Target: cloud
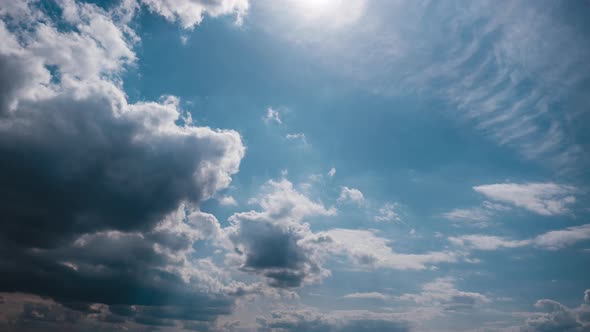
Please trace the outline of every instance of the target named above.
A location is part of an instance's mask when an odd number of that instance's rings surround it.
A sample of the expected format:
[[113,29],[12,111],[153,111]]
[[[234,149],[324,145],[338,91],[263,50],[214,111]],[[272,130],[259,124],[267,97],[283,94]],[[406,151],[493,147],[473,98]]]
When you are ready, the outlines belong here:
[[328,174],[329,177],[331,177],[335,176],[336,172],[336,169],[333,167],[332,167],[327,174]]
[[269,122],[274,122],[278,124],[282,124],[282,121],[279,114],[278,110],[275,110],[270,107],[267,110],[266,116],[263,119],[266,124],[271,123]]
[[255,200],[263,210],[259,212],[253,211],[236,213],[229,218],[232,225],[225,230],[235,249],[234,253],[229,255],[229,259],[233,261],[246,271],[262,275],[268,280],[270,285],[276,287],[297,287],[305,283],[315,282],[327,275],[328,271],[321,267],[321,263],[315,253],[314,248],[303,246],[300,241],[312,234],[308,224],[304,223],[304,219],[316,216],[333,216],[337,211],[333,208],[326,208],[321,203],[312,201],[306,196],[294,189],[293,184],[285,179],[276,182],[271,180],[265,186],[266,194]]
[[230,196],[223,196],[219,199],[219,203],[222,205],[227,206],[236,206],[237,204],[237,202],[234,197]]
[[316,233],[305,242],[312,244],[318,244],[318,250],[325,255],[332,255],[343,258],[349,263],[359,267],[370,268],[383,268],[403,270],[421,270],[438,263],[449,263],[456,262],[459,258],[457,254],[449,252],[429,252],[421,254],[408,254],[396,253],[392,248],[388,240],[384,238],[376,236],[372,231],[366,230],[335,229],[325,231]]
[[386,222],[401,221],[401,219],[399,215],[396,211],[398,204],[394,203],[386,203],[380,208],[379,209],[379,214],[374,217],[375,220],[379,222]]
[[330,314],[322,314],[317,311],[303,309],[296,310],[279,310],[271,312],[271,319],[261,318],[258,319],[259,328],[258,331],[262,331],[317,332],[329,331],[340,332],[359,332],[380,331],[401,332],[410,331],[410,326],[408,322],[394,317],[388,317],[385,315],[378,315],[367,312],[354,313],[342,312],[334,312]]
[[577,191],[575,187],[550,183],[528,183],[522,184],[506,183],[504,184],[496,184],[476,186],[472,188],[490,199],[523,208],[540,215],[548,216],[564,214],[569,212],[568,206],[574,203],[575,199],[574,195]]
[[147,5],[150,10],[157,13],[172,22],[179,21],[182,27],[186,29],[191,29],[200,24],[205,15],[215,17],[226,15],[234,15],[236,18],[236,24],[241,24],[249,9],[249,0],[221,0],[217,1],[189,0],[141,0],[141,2]]
[[339,203],[343,203],[350,202],[357,205],[362,205],[365,201],[365,199],[363,193],[359,190],[354,188],[350,188],[342,185],[340,194],[337,200]]
[[402,300],[411,301],[421,305],[436,307],[441,307],[446,311],[461,311],[471,309],[475,306],[492,302],[489,298],[482,294],[475,292],[471,292],[461,291],[455,288],[455,280],[451,278],[438,278],[432,282],[424,284],[420,293],[414,294],[409,293],[399,296],[398,299]]
[[[0,264],[4,267],[0,279],[0,291],[30,293],[52,298],[61,305],[80,308],[98,305],[138,306],[140,310],[134,320],[140,323],[157,323],[169,320],[212,320],[231,311],[234,302],[232,291],[237,285],[209,275],[216,273],[210,265],[193,257],[195,243],[205,241],[212,247],[222,246],[221,230],[216,217],[199,211],[199,205],[230,185],[232,175],[237,172],[245,150],[240,135],[235,131],[197,127],[183,120],[178,98],[166,95],[159,101],[130,103],[121,87],[119,75],[137,59],[132,46],[139,40],[129,24],[137,8],[132,1],[124,1],[107,10],[92,4],[64,1],[56,4],[59,8],[49,17],[33,2],[20,6],[3,6],[0,24],[0,75],[13,77],[10,81],[3,80],[0,90],[0,177],[4,189],[0,195],[0,210],[5,221],[0,226]],[[51,317],[50,311],[36,307],[25,314],[30,318],[43,311],[42,317]]]
[[307,139],[305,134],[303,133],[290,133],[285,136],[285,138],[288,140],[294,141],[299,140],[303,145],[307,147],[308,145]]
[[454,209],[441,215],[445,218],[454,222],[466,221],[471,223],[468,224],[478,227],[488,227],[490,220],[500,212],[506,211],[511,209],[510,207],[500,204],[484,201],[480,206],[466,209]]
[[[415,2],[410,4],[394,1],[385,3],[367,3],[360,9],[353,9],[354,24],[345,25],[339,30],[324,28],[334,20],[326,19],[307,28],[305,21],[288,20],[277,14],[282,6],[270,6],[268,17],[281,17],[281,25],[277,28],[278,19],[261,21],[262,26],[270,20],[273,25],[267,29],[303,47],[317,62],[374,93],[406,96],[418,93],[423,97],[443,101],[448,111],[498,144],[516,149],[525,159],[534,159],[566,172],[573,168],[579,172],[588,166],[587,144],[575,138],[583,134],[588,117],[585,111],[588,100],[585,83],[590,75],[586,60],[590,55],[586,31],[567,19],[567,8],[556,2],[547,5],[538,3],[518,2],[505,6],[493,1],[472,2],[467,7],[456,3]],[[331,14],[338,17],[350,17],[338,13],[338,7],[356,7],[347,1],[344,5],[328,6]],[[440,29],[429,29],[432,23]]]
[[534,244],[540,247],[551,249],[558,249],[573,245],[579,242],[589,240],[590,238],[590,224],[587,224],[579,226],[569,227],[563,230],[550,231],[541,235],[537,236],[534,240]]
[[495,250],[503,248],[515,248],[529,246],[533,246],[544,249],[551,250],[555,250],[574,245],[580,242],[590,240],[590,223],[585,225],[569,227],[562,230],[550,231],[539,235],[533,238],[521,240],[512,240],[497,236],[483,235],[466,235],[454,237],[449,237],[449,241],[455,245],[478,250]]
[[453,237],[449,237],[449,242],[455,245],[469,248],[479,250],[495,250],[503,248],[514,248],[526,246],[532,243],[528,240],[510,240],[500,237],[496,236],[480,235],[465,235],[463,236]]
[[544,311],[543,313],[531,313],[526,320],[525,324],[520,330],[525,332],[558,331],[583,332],[590,330],[590,306],[583,304],[576,308],[569,308],[558,302],[547,299],[542,299],[535,302],[535,307]]
[[378,236],[368,230],[334,229],[314,233],[306,221],[312,217],[335,216],[337,211],[333,208],[328,208],[297,191],[289,180],[283,179],[279,181],[268,181],[263,190],[265,194],[253,200],[260,205],[261,210],[236,213],[229,218],[231,225],[223,230],[232,243],[233,251],[228,253],[226,257],[228,264],[238,266],[241,270],[264,277],[270,286],[281,288],[291,288],[318,282],[331,274],[323,265],[329,260],[341,259],[356,268],[365,269],[378,269],[421,270],[439,263],[453,263],[459,260],[460,254],[449,252],[429,252],[418,254],[402,254],[394,252],[388,240]]

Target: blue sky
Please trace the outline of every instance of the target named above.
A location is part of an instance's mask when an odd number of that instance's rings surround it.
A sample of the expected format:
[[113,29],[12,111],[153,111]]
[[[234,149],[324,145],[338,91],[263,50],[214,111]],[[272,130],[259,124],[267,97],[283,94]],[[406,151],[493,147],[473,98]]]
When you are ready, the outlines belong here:
[[0,326],[7,331],[93,330],[97,331],[590,331],[590,221],[588,137],[590,82],[590,4],[586,1],[498,1],[240,0],[29,1],[0,1],[0,141],[2,194],[0,208],[6,220],[1,227]]

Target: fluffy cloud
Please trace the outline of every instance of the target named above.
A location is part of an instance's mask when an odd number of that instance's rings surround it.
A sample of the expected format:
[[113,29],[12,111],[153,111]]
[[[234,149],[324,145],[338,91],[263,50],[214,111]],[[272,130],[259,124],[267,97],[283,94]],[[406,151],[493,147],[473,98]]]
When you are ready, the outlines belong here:
[[249,8],[249,0],[217,0],[213,1],[203,0],[140,0],[151,10],[161,15],[170,21],[179,21],[183,28],[190,29],[201,23],[205,15],[216,17],[224,15],[234,15],[236,18],[236,23],[241,24],[243,19],[247,13]]
[[550,231],[530,239],[518,240],[507,239],[502,237],[486,235],[466,235],[454,237],[449,237],[449,240],[452,244],[479,250],[495,250],[503,248],[514,248],[528,246],[534,246],[545,249],[552,250],[560,249],[566,247],[571,246],[579,242],[590,240],[590,223],[585,225],[570,227],[562,230]]
[[308,224],[304,222],[305,218],[316,216],[330,216],[336,214],[336,210],[332,208],[326,208],[320,203],[312,201],[306,196],[295,190],[292,183],[285,179],[278,182],[270,180],[265,187],[266,194],[256,200],[263,210],[259,212],[253,211],[237,213],[230,217],[231,226],[225,229],[235,248],[235,253],[229,255],[243,270],[263,275],[269,280],[270,285],[277,287],[297,287],[304,283],[316,281],[325,276],[329,272],[322,268],[313,248],[308,246],[303,246],[301,241],[312,234]]
[[[549,332],[556,331],[581,332],[590,331],[590,306],[583,304],[576,308],[569,308],[558,302],[547,299],[543,299],[535,302],[535,307],[544,311],[543,313],[532,313],[527,319],[521,331],[528,332]],[[589,292],[586,289],[586,294]]]
[[350,188],[342,185],[341,189],[340,194],[337,200],[340,203],[350,202],[358,205],[362,205],[364,203],[365,199],[363,193],[359,190],[354,188]]
[[553,183],[528,183],[524,184],[506,183],[504,184],[496,184],[476,186],[472,188],[478,192],[493,200],[511,204],[528,210],[538,214],[547,216],[563,214],[569,211],[568,206],[575,202],[574,194],[578,190],[571,186],[561,185]]
[[259,331],[304,332],[323,332],[327,331],[334,332],[359,332],[380,331],[401,332],[410,331],[410,326],[406,321],[384,315],[377,315],[366,312],[359,313],[339,312],[334,312],[330,314],[321,314],[316,311],[306,310],[278,310],[271,313],[271,319],[259,318],[258,322],[260,326]]
[[234,197],[230,196],[221,196],[223,197],[219,198],[219,202],[221,205],[228,206],[236,206],[237,204],[237,202]]
[[375,269],[380,268],[406,270],[421,270],[439,263],[449,263],[456,262],[461,258],[460,254],[446,251],[411,254],[403,254],[394,252],[388,239],[377,236],[374,232],[366,230],[334,229],[314,233],[310,226],[305,220],[312,217],[325,216],[334,216],[337,211],[333,208],[328,208],[295,190],[292,183],[285,179],[279,181],[269,181],[264,188],[265,194],[254,200],[262,207],[261,211],[252,211],[236,213],[229,218],[232,225],[223,230],[234,246],[234,251],[228,254],[227,261],[239,266],[242,270],[264,276],[272,287],[297,287],[304,284],[317,282],[329,275],[330,271],[322,267],[327,260],[340,259],[359,268],[366,269]]
[[[0,94],[0,177],[4,189],[0,195],[0,210],[5,221],[0,227],[0,263],[3,267],[0,283],[0,291],[31,293],[49,297],[64,305],[80,309],[95,305],[119,305],[140,308],[129,318],[140,324],[174,325],[176,320],[213,321],[218,315],[229,313],[234,301],[230,294],[237,285],[207,275],[214,272],[207,262],[193,258],[194,242],[210,241],[212,245],[222,245],[221,230],[216,218],[199,210],[199,204],[230,184],[232,175],[238,171],[245,150],[240,135],[233,130],[219,130],[183,123],[177,97],[167,96],[156,102],[128,103],[117,76],[136,58],[132,49],[137,37],[128,24],[137,9],[133,1],[124,1],[108,10],[89,4],[82,4],[72,1],[59,1],[60,17],[45,15],[36,2],[24,2],[18,6],[2,6],[0,26],[0,72],[3,79]],[[28,317],[34,316],[45,309],[28,310]]]

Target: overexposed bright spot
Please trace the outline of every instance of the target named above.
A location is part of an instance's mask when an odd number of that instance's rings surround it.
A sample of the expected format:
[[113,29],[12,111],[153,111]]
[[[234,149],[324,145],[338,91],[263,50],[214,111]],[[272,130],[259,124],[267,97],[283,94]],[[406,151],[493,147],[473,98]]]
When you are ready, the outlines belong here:
[[332,28],[339,28],[350,25],[358,20],[364,12],[366,0],[292,0],[288,2],[289,4],[289,12],[294,13],[295,17],[300,23],[312,25],[317,27]]

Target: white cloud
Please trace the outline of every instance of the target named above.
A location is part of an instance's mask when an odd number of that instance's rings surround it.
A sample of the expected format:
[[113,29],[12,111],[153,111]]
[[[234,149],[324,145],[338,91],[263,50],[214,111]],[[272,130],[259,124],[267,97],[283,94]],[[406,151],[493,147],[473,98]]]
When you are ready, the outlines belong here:
[[503,184],[496,184],[476,186],[472,188],[490,199],[502,202],[512,204],[538,214],[547,216],[564,214],[569,211],[568,206],[574,203],[575,199],[574,195],[577,191],[575,187],[550,183],[527,183],[523,184],[509,183]]
[[467,247],[472,249],[481,250],[496,250],[502,248],[514,248],[526,246],[532,243],[528,240],[510,240],[500,237],[496,236],[478,235],[464,235],[466,236],[453,237],[449,237],[449,241],[453,244],[458,246]]
[[219,202],[221,205],[228,206],[236,206],[237,204],[237,203],[234,197],[230,196],[221,196],[223,197],[219,198]]
[[455,245],[478,250],[495,250],[503,248],[513,248],[529,246],[533,246],[544,249],[551,250],[559,249],[574,245],[580,242],[590,240],[590,223],[585,225],[570,227],[562,230],[550,231],[530,239],[518,240],[507,239],[502,237],[485,235],[466,235],[454,237],[449,237],[449,241]]
[[372,231],[364,230],[340,229],[333,229],[316,233],[313,237],[309,238],[306,243],[313,244],[321,244],[320,250],[327,254],[342,256],[359,267],[380,268],[386,268],[404,270],[421,270],[438,263],[449,263],[456,262],[459,258],[457,254],[450,252],[430,252],[419,254],[403,254],[394,252],[388,240],[375,235]]
[[386,203],[380,208],[379,209],[379,214],[373,218],[377,221],[387,221],[385,222],[401,221],[399,214],[395,211],[398,206],[397,204],[393,203]]
[[303,133],[290,133],[285,136],[288,140],[300,140],[305,143],[307,143],[305,134]]
[[585,225],[570,227],[563,230],[550,231],[544,234],[537,236],[534,240],[534,244],[537,246],[549,249],[558,249],[576,244],[576,243],[587,240],[590,240],[590,224],[585,224]]
[[336,169],[333,167],[332,167],[327,174],[329,174],[327,175],[331,177],[335,176],[336,172]]
[[422,292],[415,294],[403,294],[397,298],[401,300],[407,300],[415,302],[418,304],[429,306],[441,306],[448,310],[454,310],[467,309],[480,304],[491,303],[490,299],[484,295],[476,292],[467,292],[456,289],[455,284],[455,280],[452,278],[439,278],[431,282],[427,283],[422,286]]
[[337,202],[341,203],[350,202],[358,205],[362,205],[365,201],[365,199],[363,193],[359,190],[354,188],[350,188],[342,185],[340,194],[337,200]]
[[266,116],[263,119],[265,123],[267,123],[274,122],[278,124],[282,124],[282,119],[281,121],[280,115],[278,111],[270,107],[267,110]]
[[219,0],[215,1],[199,0],[141,0],[151,10],[161,15],[170,21],[179,21],[183,28],[190,30],[201,23],[205,15],[216,17],[226,15],[234,15],[236,18],[236,24],[241,24],[249,9],[249,4],[248,0]]

